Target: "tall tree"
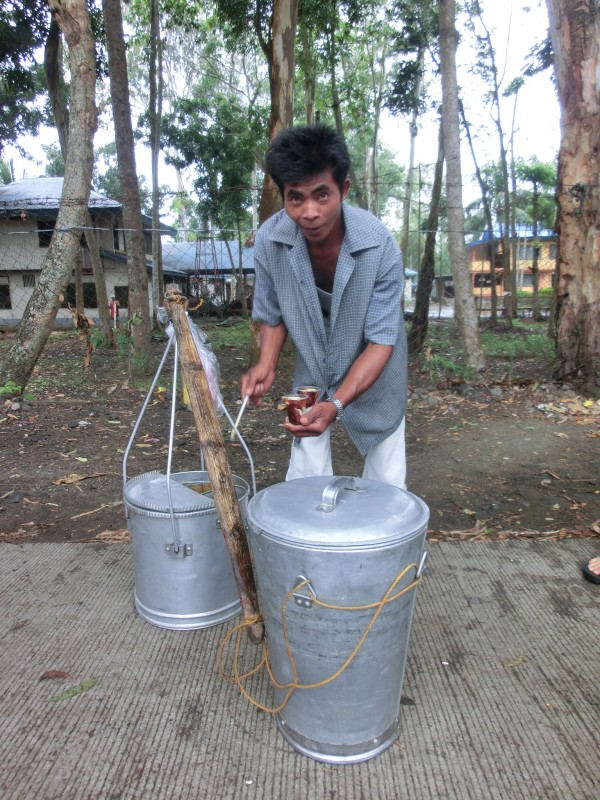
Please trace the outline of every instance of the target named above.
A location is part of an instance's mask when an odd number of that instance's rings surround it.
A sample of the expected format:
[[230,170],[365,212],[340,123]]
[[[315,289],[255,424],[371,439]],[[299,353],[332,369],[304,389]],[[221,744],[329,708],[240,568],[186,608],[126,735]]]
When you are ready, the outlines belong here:
[[128,71],[120,0],[102,0],[105,21],[114,127],[121,186],[121,196],[128,263],[128,277],[129,289],[128,308],[133,351],[130,362],[133,373],[145,373],[150,365],[150,333],[151,329],[144,238],[139,197],[128,81]]
[[484,20],[479,0],[471,0],[468,6],[469,18],[473,27],[477,24],[482,32],[476,34],[478,57],[473,72],[481,75],[489,87],[487,95],[491,111],[491,117],[498,136],[499,154],[499,165],[501,172],[503,201],[501,206],[502,212],[502,260],[504,275],[505,296],[504,301],[504,314],[510,325],[515,314],[517,301],[516,291],[517,287],[516,274],[511,261],[511,210],[509,173],[506,142],[501,113],[501,79],[496,61],[496,53],[492,41],[490,32]]
[[81,230],[86,227],[93,158],[93,138],[96,122],[95,93],[95,67],[94,44],[90,20],[85,0],[49,0],[49,5],[69,45],[71,76],[71,102],[68,147],[62,197],[56,225],[38,283],[25,310],[16,339],[0,365],[0,386],[10,380],[22,387],[26,385],[51,331],[64,293],[72,273],[74,263],[80,252]]
[[443,138],[443,127],[440,119],[440,126],[438,138],[438,152],[436,162],[432,192],[423,257],[420,265],[414,309],[410,331],[408,339],[409,352],[413,354],[420,352],[424,344],[428,329],[429,307],[435,269],[435,251],[443,178],[444,151]]
[[427,59],[427,53],[433,53],[433,59],[437,61],[438,23],[438,3],[434,0],[394,0],[390,13],[398,27],[392,41],[391,49],[396,58],[391,74],[391,86],[386,105],[394,115],[410,116],[409,127],[410,140],[409,151],[409,159],[403,204],[402,223],[400,246],[405,264],[407,257],[412,199],[417,177],[417,170],[415,166],[415,150],[419,129],[419,119],[426,107],[424,94]]
[[151,0],[150,47],[149,82],[150,86],[149,113],[151,156],[152,190],[152,288],[153,308],[156,309],[162,305],[164,284],[160,227],[160,200],[159,177],[160,136],[162,117],[163,80],[162,59],[162,42],[160,26],[160,5],[159,0]]
[[[44,53],[44,69],[50,103],[52,109],[60,146],[54,156],[55,162],[55,171],[62,169],[58,174],[63,175],[68,152],[69,111],[68,106],[68,90],[65,83],[62,65],[62,38],[60,28],[55,18],[51,23]],[[110,318],[104,270],[100,254],[98,241],[91,216],[88,209],[84,234],[92,267],[96,287],[97,305],[101,328],[106,341],[114,343],[114,334]],[[82,274],[82,254],[80,253],[75,263],[76,308],[79,314],[84,314],[84,304]],[[53,152],[52,146],[45,148],[47,156],[51,156]]]
[[561,111],[561,137],[557,194],[558,206],[557,320],[556,328],[558,361],[557,376],[562,379],[578,377],[589,392],[597,394],[600,382],[600,161],[598,154],[600,135],[600,95],[597,84],[600,67],[600,15],[597,2],[574,2],[570,0],[547,0],[558,94]]
[[457,37],[454,0],[439,0],[440,65],[442,78],[442,111],[444,148],[446,167],[446,182],[448,233],[448,241],[452,265],[455,293],[455,312],[468,364],[478,371],[485,369],[485,358],[481,347],[475,301],[472,292],[470,270],[464,235],[464,214],[462,194],[462,172],[460,152],[460,126],[456,60]]

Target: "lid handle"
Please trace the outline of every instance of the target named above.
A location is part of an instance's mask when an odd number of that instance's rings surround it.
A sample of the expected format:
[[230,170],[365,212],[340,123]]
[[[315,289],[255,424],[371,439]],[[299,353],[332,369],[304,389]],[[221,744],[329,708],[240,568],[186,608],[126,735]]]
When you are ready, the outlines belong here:
[[327,513],[335,509],[338,495],[341,489],[344,488],[354,491],[358,491],[353,477],[344,476],[335,478],[325,486],[320,503],[315,509]]

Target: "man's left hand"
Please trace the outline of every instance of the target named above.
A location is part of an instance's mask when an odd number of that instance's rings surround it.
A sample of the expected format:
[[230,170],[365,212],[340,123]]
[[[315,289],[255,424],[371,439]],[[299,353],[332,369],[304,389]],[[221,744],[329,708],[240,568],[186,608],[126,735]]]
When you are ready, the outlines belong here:
[[332,402],[319,402],[309,409],[300,419],[300,425],[294,425],[286,420],[285,426],[294,436],[299,437],[319,436],[335,419],[337,415],[337,408]]

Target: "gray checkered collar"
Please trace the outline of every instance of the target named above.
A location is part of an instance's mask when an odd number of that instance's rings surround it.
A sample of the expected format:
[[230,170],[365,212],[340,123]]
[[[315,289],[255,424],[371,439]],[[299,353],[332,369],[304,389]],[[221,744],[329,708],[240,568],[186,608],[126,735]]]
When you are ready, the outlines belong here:
[[[378,223],[377,218],[362,209],[356,208],[344,202],[342,208],[345,225],[345,235],[344,240],[350,254],[352,253],[380,245],[380,238],[376,234]],[[275,224],[269,236],[271,240],[292,246],[296,245],[302,234],[295,222],[283,210],[279,212],[279,219]],[[373,224],[365,226],[365,215],[370,218]]]

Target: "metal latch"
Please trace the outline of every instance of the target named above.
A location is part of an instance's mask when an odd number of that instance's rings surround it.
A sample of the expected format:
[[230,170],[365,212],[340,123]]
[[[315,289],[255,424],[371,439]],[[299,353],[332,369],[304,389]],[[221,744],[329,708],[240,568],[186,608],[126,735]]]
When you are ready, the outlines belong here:
[[175,543],[165,544],[165,550],[168,556],[172,558],[183,558],[189,556],[193,554],[193,544],[182,544],[176,545]]
[[[311,608],[314,600],[316,600],[316,595],[309,580],[303,576],[298,576],[295,585],[305,583],[301,590],[293,593],[293,595],[296,605],[305,608]],[[301,593],[305,590],[307,590],[308,594]]]

